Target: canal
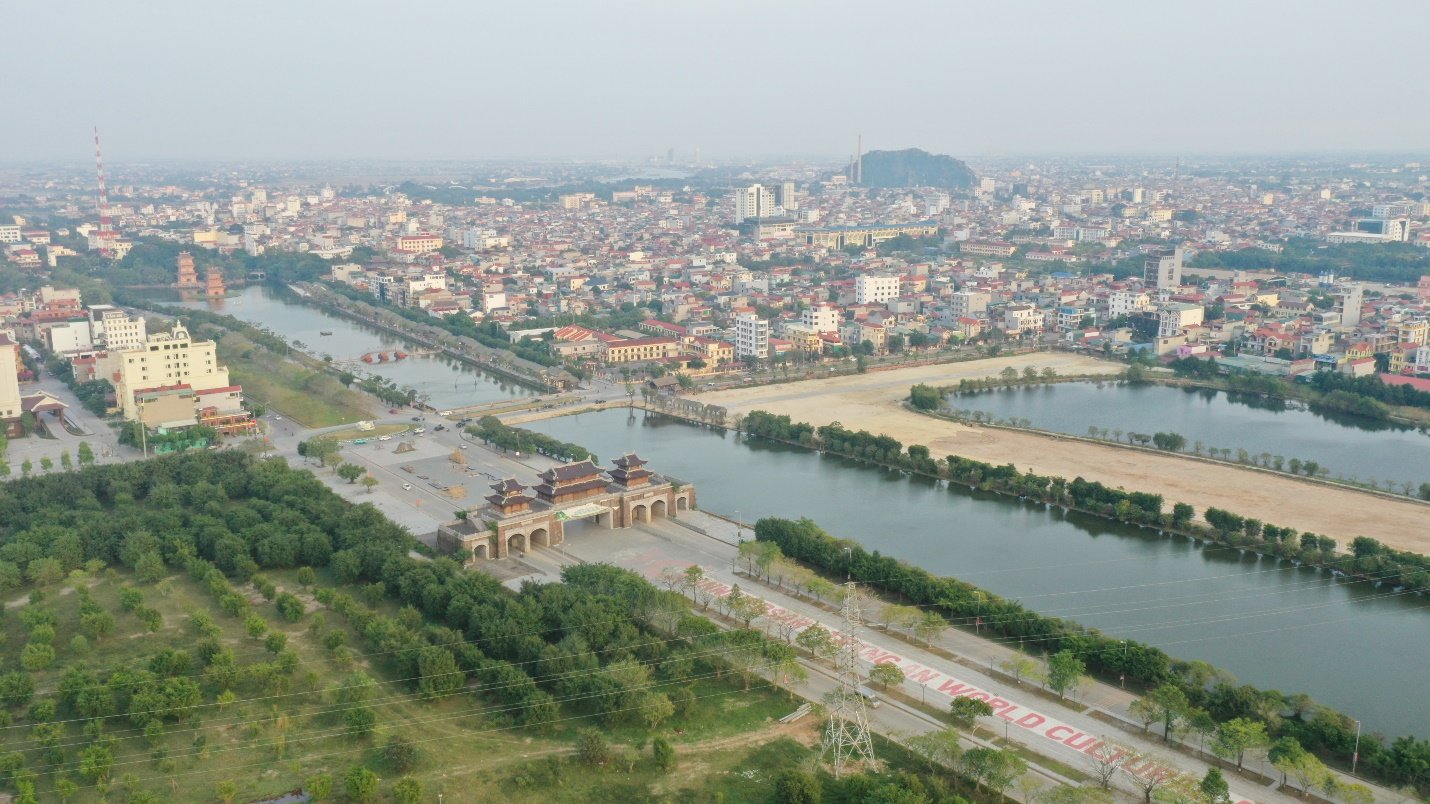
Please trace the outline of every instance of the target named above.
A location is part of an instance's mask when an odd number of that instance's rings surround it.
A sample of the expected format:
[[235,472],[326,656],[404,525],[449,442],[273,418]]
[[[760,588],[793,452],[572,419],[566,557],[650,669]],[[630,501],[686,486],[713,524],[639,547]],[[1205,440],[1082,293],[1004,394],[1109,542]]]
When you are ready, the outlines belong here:
[[1430,436],[1402,426],[1343,416],[1326,416],[1309,410],[1299,403],[1205,389],[1180,388],[1149,384],[1073,382],[948,396],[945,403],[949,409],[986,412],[996,419],[1026,419],[1036,428],[1086,437],[1092,427],[1115,438],[1116,434],[1174,432],[1185,436],[1188,452],[1199,442],[1206,448],[1243,449],[1252,456],[1268,455],[1317,463],[1330,471],[1329,477],[1371,481],[1400,490],[1409,482],[1413,489],[1430,479]]
[[[1064,616],[1111,633],[1157,645],[1175,657],[1204,659],[1259,687],[1308,694],[1388,735],[1426,733],[1430,700],[1419,693],[1430,658],[1430,601],[1382,587],[1336,582],[1327,574],[1242,555],[1237,551],[1171,538],[1092,517],[932,483],[805,450],[700,429],[665,417],[615,410],[531,423],[525,426],[590,448],[606,461],[624,451],[639,451],[658,470],[700,486],[701,506],[751,522],[762,516],[809,517],[831,532],[936,572],[965,579],[1049,615]],[[283,291],[256,285],[223,300],[174,302],[236,316],[340,360],[353,360],[365,352],[413,348],[395,336],[300,303]],[[535,393],[444,357],[414,357],[398,364],[357,365],[426,394],[439,409],[488,402]],[[1404,439],[1405,449],[1425,449],[1426,437],[1413,432],[1352,430],[1302,411],[1265,411],[1153,385],[1103,391],[1163,392],[1163,396],[1124,396],[1165,414],[1174,400],[1191,408],[1219,404],[1234,414],[1267,416],[1221,432],[1242,432],[1282,421],[1295,422],[1304,439],[1343,438],[1342,453],[1361,449],[1358,437]],[[1144,432],[1172,430],[1214,446],[1234,446],[1199,434],[1173,414],[1160,427],[1109,420],[1105,426]],[[1011,392],[1046,398],[1063,391],[1097,392],[1090,384]],[[1026,418],[1054,430],[1025,407],[994,414]],[[1314,453],[1283,447],[1273,453],[1320,460]],[[1007,395],[1000,393],[953,402],[959,408]],[[1333,471],[1352,473],[1345,461],[1326,461]],[[1073,411],[1097,403],[1068,402]],[[1129,416],[1143,405],[1127,401]],[[1413,455],[1393,465],[1413,466]]]
[[384,331],[296,301],[288,291],[265,285],[251,285],[223,299],[211,300],[180,300],[176,294],[154,294],[149,297],[160,303],[207,310],[229,315],[273,332],[290,342],[296,341],[304,345],[304,350],[317,355],[327,355],[356,373],[370,373],[392,380],[400,386],[412,388],[432,406],[442,409],[499,401],[510,398],[536,395],[535,390],[444,356],[414,354],[403,360],[369,364],[361,361],[362,355],[377,352],[417,352],[421,347]]
[[590,448],[605,462],[625,451],[638,451],[656,470],[698,485],[702,507],[751,522],[763,516],[810,517],[830,532],[935,572],[964,579],[1046,614],[1070,618],[1109,633],[1159,646],[1175,657],[1208,661],[1261,688],[1306,693],[1390,736],[1424,732],[1430,720],[1430,699],[1421,693],[1430,656],[1430,600],[1370,584],[1339,582],[1328,574],[1155,533],[1093,517],[933,483],[806,450],[702,429],[660,415],[611,410],[537,422],[523,426]]

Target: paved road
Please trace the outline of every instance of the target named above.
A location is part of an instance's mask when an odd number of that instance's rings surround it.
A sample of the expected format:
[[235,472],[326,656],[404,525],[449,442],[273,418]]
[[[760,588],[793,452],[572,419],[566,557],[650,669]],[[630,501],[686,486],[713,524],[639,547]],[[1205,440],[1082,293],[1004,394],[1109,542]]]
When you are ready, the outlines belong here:
[[[906,643],[867,627],[859,632],[862,662],[866,670],[876,663],[895,663],[905,671],[904,693],[943,708],[955,696],[965,695],[987,700],[997,713],[986,724],[1036,752],[1088,773],[1093,765],[1088,753],[1106,736],[1140,756],[1133,766],[1151,774],[1168,765],[1200,778],[1211,765],[1196,758],[1164,751],[1157,736],[1124,733],[1086,713],[1062,706],[994,676]],[[837,632],[841,624],[838,616],[801,600],[793,599],[735,574],[735,546],[659,519],[648,527],[616,532],[576,531],[563,548],[565,553],[585,561],[607,561],[636,570],[658,583],[662,569],[700,564],[711,582],[710,589],[719,593],[738,582],[744,589],[765,598],[770,605],[766,623],[789,617],[799,628],[816,621]],[[1292,802],[1294,798],[1228,773],[1235,801]],[[972,657],[980,662],[990,654],[987,642],[960,634],[946,639],[940,647],[977,647]],[[695,511],[688,520],[733,540],[733,526]],[[549,559],[538,551],[527,556],[528,565]],[[921,727],[903,724],[909,732],[928,731],[935,727],[927,722]],[[1126,780],[1118,780],[1126,792],[1136,792]]]

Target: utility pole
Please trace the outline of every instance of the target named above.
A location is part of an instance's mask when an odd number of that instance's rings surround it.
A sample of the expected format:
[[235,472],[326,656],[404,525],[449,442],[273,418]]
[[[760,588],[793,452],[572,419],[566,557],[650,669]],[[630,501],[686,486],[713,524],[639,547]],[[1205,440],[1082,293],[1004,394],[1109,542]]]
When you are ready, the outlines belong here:
[[846,764],[861,760],[873,763],[875,759],[868,725],[864,699],[858,689],[861,682],[858,666],[858,642],[856,635],[860,620],[856,583],[847,581],[842,611],[843,621],[838,659],[839,687],[826,698],[829,715],[824,737],[821,758],[832,753],[833,775],[838,779]]

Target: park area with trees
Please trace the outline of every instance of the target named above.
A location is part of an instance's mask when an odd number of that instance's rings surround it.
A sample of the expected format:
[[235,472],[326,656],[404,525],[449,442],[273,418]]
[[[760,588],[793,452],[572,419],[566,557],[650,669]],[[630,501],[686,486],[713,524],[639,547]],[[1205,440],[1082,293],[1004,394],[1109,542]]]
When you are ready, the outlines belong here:
[[[765,678],[767,668],[788,665],[790,648],[753,630],[696,616],[684,594],[659,589],[632,573],[602,564],[568,568],[562,581],[510,591],[489,575],[467,571],[451,560],[413,557],[414,539],[370,506],[348,504],[303,469],[234,452],[206,451],[17,480],[0,486],[0,633],[0,787],[22,801],[248,800],[303,789],[317,801],[428,801],[441,791],[451,800],[589,800],[616,792],[640,801],[659,788],[691,800],[771,800],[773,779],[838,796],[885,788],[909,801],[979,799],[978,787],[882,741],[886,770],[831,778],[817,764],[816,719],[796,733],[770,725],[798,704]],[[675,768],[693,753],[700,760],[674,777]]]

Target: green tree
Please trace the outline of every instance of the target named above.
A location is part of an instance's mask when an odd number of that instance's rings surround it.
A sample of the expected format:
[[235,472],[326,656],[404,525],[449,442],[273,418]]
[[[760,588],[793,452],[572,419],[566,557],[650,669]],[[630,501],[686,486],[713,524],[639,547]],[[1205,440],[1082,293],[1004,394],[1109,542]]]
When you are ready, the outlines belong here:
[[1269,745],[1265,724],[1246,718],[1236,718],[1225,722],[1219,726],[1213,741],[1213,752],[1227,761],[1235,760],[1238,772],[1242,769],[1245,754],[1248,750]]
[[891,663],[875,664],[869,672],[869,682],[878,684],[886,690],[891,686],[897,686],[905,680],[905,673],[896,665]]
[[392,735],[385,743],[382,750],[382,757],[392,769],[398,773],[404,774],[415,768],[419,761],[419,752],[415,745],[403,735]]
[[1026,772],[1027,764],[1016,754],[1009,751],[978,747],[965,751],[960,760],[960,765],[965,775],[999,795],[1019,776]]
[[592,767],[599,767],[608,763],[611,758],[611,750],[603,735],[594,729],[585,729],[579,735],[577,741],[577,755],[581,762]]
[[990,705],[985,701],[963,696],[952,699],[949,708],[950,716],[955,725],[963,729],[970,729],[974,727],[978,717],[992,716],[993,711]]
[[1229,787],[1219,768],[1211,767],[1207,772],[1199,784],[1199,789],[1207,804],[1226,804],[1231,801]]
[[649,729],[654,729],[662,722],[674,714],[675,708],[668,696],[663,693],[647,693],[641,697],[637,710],[640,717]]
[[164,578],[167,574],[167,569],[158,550],[151,550],[143,553],[138,559],[135,565],[136,578],[140,581],[146,583],[156,583]]
[[343,715],[343,720],[350,734],[360,737],[366,736],[374,730],[377,720],[376,712],[368,706],[358,706],[346,710]]
[[393,800],[399,804],[421,804],[424,797],[424,789],[420,780],[410,777],[404,777],[394,784],[392,791]]
[[1060,699],[1064,698],[1067,691],[1073,688],[1081,678],[1085,671],[1085,666],[1082,660],[1069,650],[1063,650],[1050,656],[1048,660],[1048,685],[1051,689],[1059,694]]
[[112,752],[107,743],[95,743],[81,752],[79,769],[82,776],[93,785],[107,778],[114,762]]
[[662,737],[656,737],[652,743],[652,756],[655,766],[662,771],[668,771],[674,768],[676,763],[676,756],[675,751],[669,741]]
[[303,789],[314,802],[321,802],[325,800],[332,794],[333,780],[329,774],[318,774],[307,779],[304,784]]
[[351,484],[364,474],[364,470],[360,465],[348,462],[343,462],[338,466],[336,471],[338,476],[346,480]]
[[1282,772],[1281,785],[1285,785],[1289,773],[1307,752],[1294,737],[1286,736],[1275,741],[1271,746],[1268,752],[1267,759],[1273,766]]
[[354,802],[372,802],[376,797],[380,781],[379,777],[372,771],[363,766],[353,766],[346,774],[344,780],[344,786],[347,797]]
[[422,697],[429,700],[446,697],[460,690],[465,682],[465,676],[459,668],[451,651],[444,646],[431,645],[422,647],[418,652],[419,690]]
[[95,456],[90,444],[86,441],[81,441],[77,448],[77,458],[81,467],[89,466],[95,462]]
[[1172,684],[1164,684],[1154,689],[1141,700],[1148,703],[1151,713],[1156,715],[1155,719],[1161,721],[1164,726],[1164,743],[1170,742],[1174,724],[1185,716],[1190,708],[1190,702],[1180,687]]
[[71,469],[73,465],[72,459],[68,450],[64,450],[60,457],[60,464],[62,468],[67,471]]
[[301,600],[291,593],[285,592],[278,595],[275,601],[276,606],[280,614],[288,621],[295,622],[302,618],[305,608]]
[[781,772],[775,779],[775,800],[777,804],[818,804],[821,800],[821,787],[817,778],[805,771],[793,768],[789,768]]

